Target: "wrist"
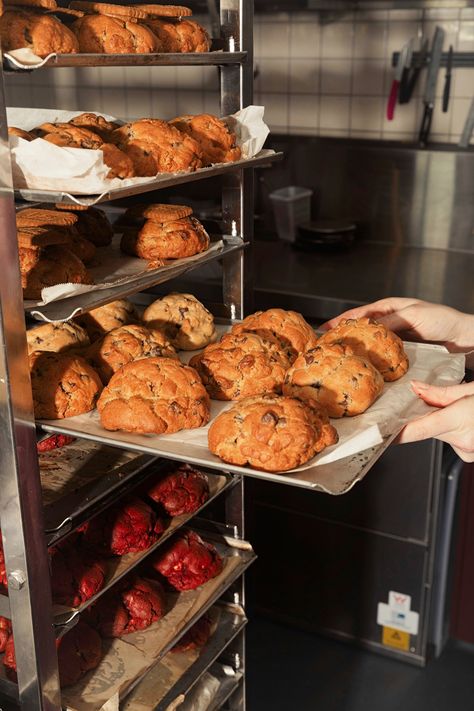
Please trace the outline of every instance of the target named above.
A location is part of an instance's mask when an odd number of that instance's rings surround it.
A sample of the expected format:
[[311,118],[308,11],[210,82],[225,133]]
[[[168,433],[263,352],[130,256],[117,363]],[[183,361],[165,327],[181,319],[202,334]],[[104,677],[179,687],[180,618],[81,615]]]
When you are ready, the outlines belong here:
[[466,367],[470,369],[474,369],[474,315],[461,313],[459,319],[456,330],[456,335],[454,341],[455,351],[466,353]]

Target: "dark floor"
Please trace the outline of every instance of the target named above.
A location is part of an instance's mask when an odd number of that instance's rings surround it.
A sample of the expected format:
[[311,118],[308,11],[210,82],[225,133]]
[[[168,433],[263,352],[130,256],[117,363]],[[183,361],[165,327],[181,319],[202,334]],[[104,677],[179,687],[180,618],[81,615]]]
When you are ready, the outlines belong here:
[[353,646],[307,633],[254,616],[247,626],[247,711],[474,711],[474,649],[451,641],[439,659],[431,661],[424,670],[361,650]]

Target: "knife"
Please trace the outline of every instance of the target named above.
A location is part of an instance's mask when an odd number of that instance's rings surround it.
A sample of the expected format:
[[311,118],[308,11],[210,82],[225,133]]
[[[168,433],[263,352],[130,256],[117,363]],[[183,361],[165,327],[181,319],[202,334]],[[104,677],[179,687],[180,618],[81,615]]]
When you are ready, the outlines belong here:
[[422,146],[426,146],[431,125],[434,106],[437,79],[440,66],[445,33],[443,29],[437,26],[435,32],[431,50],[426,86],[423,100],[424,104],[424,112],[419,134],[419,141]]
[[447,60],[447,66],[445,78],[445,82],[443,94],[442,110],[445,114],[448,110],[450,96],[451,82],[452,71],[453,57],[453,47],[454,46],[450,45]]
[[425,65],[429,47],[429,41],[427,38],[422,44],[419,52],[413,64],[411,72],[409,70],[405,82],[402,80],[399,93],[399,104],[405,104],[409,102],[411,98],[422,69]]
[[394,117],[395,110],[395,106],[397,102],[398,94],[403,75],[406,70],[407,59],[409,52],[409,42],[403,48],[399,55],[394,78],[392,82],[391,88],[387,104],[387,110],[386,112],[387,120],[392,121]]

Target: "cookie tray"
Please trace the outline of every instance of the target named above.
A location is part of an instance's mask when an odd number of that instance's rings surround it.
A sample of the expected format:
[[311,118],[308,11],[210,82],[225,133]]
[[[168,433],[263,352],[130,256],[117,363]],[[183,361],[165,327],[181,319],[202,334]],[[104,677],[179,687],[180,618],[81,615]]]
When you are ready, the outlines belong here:
[[15,188],[16,197],[27,201],[53,203],[77,204],[89,207],[112,200],[133,196],[160,189],[230,173],[243,168],[253,168],[266,165],[282,158],[284,153],[267,149],[263,149],[255,156],[251,158],[246,158],[229,163],[223,163],[208,167],[202,168],[192,172],[185,172],[169,174],[162,174],[148,180],[138,178],[136,184],[111,189],[95,195],[74,195],[68,192],[59,190],[45,190],[34,188]]

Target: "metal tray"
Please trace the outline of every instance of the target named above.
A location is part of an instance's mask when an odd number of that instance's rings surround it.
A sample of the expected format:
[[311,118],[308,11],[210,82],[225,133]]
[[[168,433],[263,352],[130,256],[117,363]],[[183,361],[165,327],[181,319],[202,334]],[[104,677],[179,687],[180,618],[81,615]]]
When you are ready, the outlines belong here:
[[[219,605],[220,614],[217,628],[202,650],[196,660],[173,685],[163,697],[152,701],[156,675],[159,673],[159,664],[154,667],[137,683],[121,705],[121,711],[134,711],[136,700],[140,700],[139,711],[165,711],[174,700],[181,695],[187,695],[205,671],[206,672],[232,641],[243,629],[247,623],[243,610],[233,605]],[[150,698],[150,703],[147,709],[146,698]]]
[[140,194],[185,183],[192,182],[207,178],[230,173],[240,168],[255,168],[279,160],[284,156],[282,152],[277,153],[269,149],[263,149],[255,157],[199,169],[195,171],[186,173],[162,174],[147,181],[126,187],[112,189],[97,195],[73,195],[67,192],[24,188],[15,188],[16,196],[28,201],[53,203],[76,204],[90,207],[108,201]]
[[235,672],[231,675],[228,674],[223,666],[219,664],[214,664],[210,670],[213,675],[220,679],[220,687],[215,697],[206,711],[219,711],[225,703],[237,689],[243,677],[243,672]]

